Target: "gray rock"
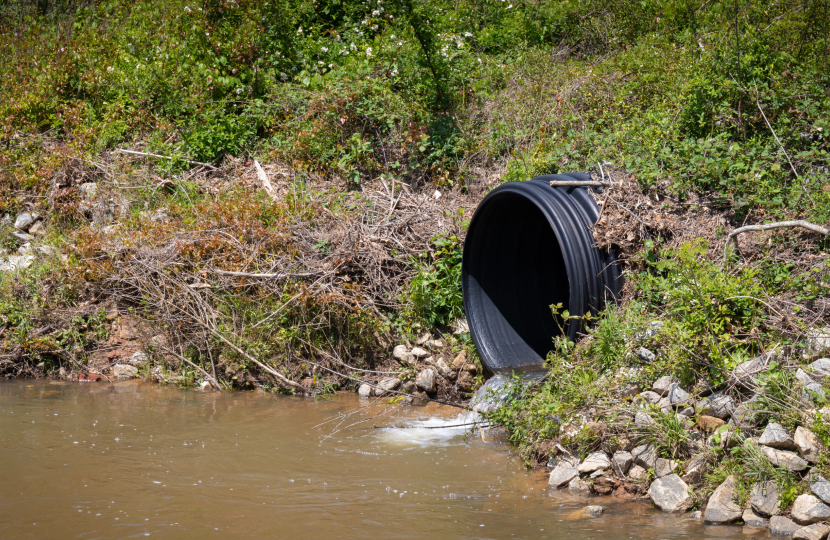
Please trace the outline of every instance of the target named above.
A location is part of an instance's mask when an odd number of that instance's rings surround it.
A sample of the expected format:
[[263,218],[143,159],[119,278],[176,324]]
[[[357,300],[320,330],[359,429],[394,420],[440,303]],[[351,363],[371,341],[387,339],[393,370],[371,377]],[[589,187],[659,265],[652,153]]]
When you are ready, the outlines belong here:
[[601,516],[604,510],[602,506],[592,505],[586,507],[587,512],[590,517],[597,517]]
[[773,465],[784,468],[792,472],[798,472],[806,469],[808,465],[806,461],[793,452],[780,450],[765,446],[759,446],[760,449],[766,456]]
[[401,382],[399,378],[385,378],[380,381],[377,385],[381,391],[389,391],[396,390],[400,386]]
[[415,382],[418,387],[419,388],[428,393],[433,393],[436,389],[436,374],[430,367],[419,372],[416,376]]
[[79,192],[87,199],[93,199],[97,196],[98,188],[97,184],[93,182],[90,182],[82,184],[78,187]]
[[804,352],[804,358],[810,358],[820,354],[830,348],[830,327],[825,327],[825,328],[811,332],[807,335],[806,346]]
[[616,451],[612,458],[612,468],[615,473],[620,476],[625,476],[629,469],[633,461],[633,459],[630,453],[625,451]]
[[665,415],[671,412],[671,403],[669,397],[664,397],[656,404]]
[[691,397],[691,395],[680,387],[678,384],[672,384],[669,390],[668,397],[671,405],[677,405],[687,403]]
[[419,347],[414,347],[410,352],[413,356],[420,359],[421,358],[425,358],[429,356],[429,352],[428,351],[424,349]]
[[636,481],[643,481],[648,479],[648,470],[636,464],[631,466],[628,472],[628,477]]
[[655,392],[651,391],[644,391],[637,396],[644,402],[651,404],[655,404],[659,402],[661,398],[661,396]]
[[606,472],[606,470],[597,470],[589,475],[589,478],[594,479],[604,475]]
[[674,513],[687,511],[692,503],[689,488],[686,483],[675,474],[656,479],[651,485],[648,491],[649,496],[657,507],[666,512]]
[[655,469],[655,476],[658,478],[666,476],[673,473],[677,468],[680,465],[675,461],[663,458],[657,458],[655,464],[654,471]]
[[126,363],[127,362],[132,365],[139,366],[143,365],[149,360],[149,356],[145,352],[141,351],[138,351],[126,359]]
[[798,368],[795,375],[796,379],[800,383],[805,386],[816,382],[802,369]]
[[809,525],[830,518],[830,508],[815,496],[808,494],[803,494],[795,499],[792,510],[792,519],[797,523],[801,525]]
[[117,364],[112,367],[112,372],[114,377],[120,380],[130,379],[134,377],[138,374],[138,368],[134,366],[130,365],[121,364]]
[[769,522],[769,530],[771,535],[776,536],[787,536],[791,535],[801,527],[789,519],[781,516],[772,516]]
[[825,540],[830,532],[830,526],[824,523],[815,523],[815,524],[804,527],[798,530],[793,533],[793,540]]
[[691,459],[686,466],[686,473],[681,477],[685,482],[692,483],[699,483],[703,478],[703,476],[709,468],[709,463],[705,454],[699,454],[691,458]]
[[632,458],[634,463],[646,469],[652,469],[655,467],[657,456],[656,451],[651,443],[635,447],[631,452]]
[[695,413],[695,409],[692,407],[686,407],[681,410],[677,413],[679,417],[683,417],[687,419],[693,417]]
[[703,512],[698,510],[689,514],[689,518],[695,520],[699,520],[703,519]]
[[824,502],[830,504],[830,483],[823,476],[818,476],[810,481],[811,492]]
[[446,362],[445,362],[443,358],[439,358],[434,364],[435,369],[437,370],[439,375],[447,379],[452,378],[453,372]]
[[610,467],[611,463],[605,452],[600,451],[589,455],[577,468],[578,472],[581,474],[587,474],[606,469]]
[[418,391],[417,386],[414,381],[407,381],[402,383],[400,387],[400,391],[407,393],[412,394]]
[[30,243],[34,238],[33,236],[19,231],[14,231],[12,234],[16,239],[19,244],[23,244]]
[[27,231],[35,221],[35,219],[30,212],[25,212],[17,216],[14,223],[14,227],[19,230],[23,231]]
[[753,485],[750,494],[750,505],[754,511],[767,516],[778,515],[780,512],[780,500],[775,482],[771,481],[760,482]]
[[802,393],[802,399],[805,401],[810,402],[817,398],[821,398],[822,399],[826,397],[826,394],[821,384],[814,382],[804,386]]
[[367,384],[361,384],[358,389],[358,396],[363,399],[367,399],[371,397],[372,393],[372,387]]
[[769,423],[757,443],[761,445],[782,450],[796,450],[797,447],[793,439],[781,425],[776,423]]
[[656,359],[656,355],[652,352],[645,348],[639,347],[635,352],[638,357],[645,362],[652,362]]
[[734,501],[736,484],[733,476],[729,476],[712,494],[709,499],[704,514],[704,520],[711,523],[721,524],[733,522],[741,518],[743,511]]
[[810,370],[814,373],[822,377],[826,376],[830,376],[830,358],[822,358],[812,362],[809,366]]
[[737,366],[731,373],[731,379],[738,384],[746,388],[754,388],[756,384],[756,378],[766,371],[768,362],[764,354],[754,359],[743,363]]
[[436,349],[440,349],[444,347],[444,343],[441,339],[433,340],[431,339],[422,344],[428,349],[434,350]]
[[582,479],[578,476],[575,476],[568,484],[568,491],[579,494],[584,495],[590,495],[591,491],[590,486],[586,481]]
[[698,414],[702,415],[711,416],[722,419],[726,419],[733,414],[735,407],[735,402],[730,396],[717,393],[697,401],[696,406]]
[[549,485],[557,490],[569,484],[572,479],[578,475],[577,467],[578,463],[578,459],[569,456],[561,459],[551,472],[549,478]]
[[793,439],[795,445],[801,457],[810,463],[817,463],[820,454],[827,450],[821,440],[811,431],[799,425],[796,429]]
[[636,412],[634,420],[635,425],[648,425],[653,423],[654,421],[651,416],[644,412]]
[[674,382],[671,376],[663,376],[655,381],[652,387],[653,391],[658,394],[662,397],[667,395],[671,386]]
[[769,524],[769,520],[757,514],[750,508],[743,511],[742,518],[741,518],[744,523],[749,526],[758,527],[767,527]]
[[407,365],[412,365],[415,361],[415,357],[409,351],[405,345],[397,345],[393,350],[393,357],[403,363]]

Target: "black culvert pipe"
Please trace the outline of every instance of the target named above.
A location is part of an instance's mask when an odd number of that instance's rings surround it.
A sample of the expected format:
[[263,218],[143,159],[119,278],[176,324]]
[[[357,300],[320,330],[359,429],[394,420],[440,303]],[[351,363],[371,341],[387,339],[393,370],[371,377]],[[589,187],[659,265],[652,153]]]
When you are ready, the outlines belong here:
[[[551,181],[591,180],[587,174],[571,173],[563,175],[543,175],[529,181],[504,183],[486,195],[474,213],[466,236],[462,262],[462,281],[464,308],[472,337],[485,365],[493,372],[530,371],[541,368],[548,353],[553,347],[553,337],[563,334],[549,307],[560,302],[572,316],[581,317],[587,313],[596,314],[609,301],[615,301],[622,286],[622,279],[613,254],[595,249],[591,228],[599,216],[599,209],[591,195],[586,187],[551,187]],[[582,327],[582,319],[571,319],[563,325],[565,334],[573,341]]]

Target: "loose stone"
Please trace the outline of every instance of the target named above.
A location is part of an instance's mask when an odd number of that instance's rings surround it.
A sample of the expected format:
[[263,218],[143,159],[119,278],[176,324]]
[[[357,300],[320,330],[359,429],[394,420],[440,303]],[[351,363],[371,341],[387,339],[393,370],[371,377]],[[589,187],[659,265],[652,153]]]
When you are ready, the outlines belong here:
[[655,464],[654,471],[655,469],[655,476],[658,478],[666,476],[673,473],[675,469],[680,465],[674,461],[663,458],[657,458]]
[[696,402],[696,408],[699,414],[709,416],[716,417],[724,420],[730,417],[733,413],[735,409],[735,401],[729,396],[721,394],[713,394]]
[[625,451],[616,451],[612,458],[612,467],[615,473],[620,476],[625,476],[629,469],[633,461],[631,454]]
[[646,444],[634,448],[631,453],[634,463],[646,469],[652,469],[655,467],[657,456],[654,447],[650,444]]
[[830,508],[813,495],[808,494],[804,494],[795,499],[792,511],[792,517],[795,522],[802,525],[809,525],[830,518]]
[[767,361],[764,354],[754,359],[743,363],[737,366],[732,372],[732,377],[733,381],[746,388],[752,388],[756,386],[756,380],[759,375],[766,371],[767,367]]
[[830,504],[830,483],[823,476],[818,476],[810,482],[810,487],[812,492],[820,499],[824,502]]
[[749,526],[760,527],[767,527],[769,524],[769,520],[755,513],[752,508],[744,510],[741,518],[744,523]]
[[707,456],[703,454],[700,454],[695,456],[691,459],[686,467],[686,472],[682,478],[685,482],[694,483],[700,482],[709,467]]
[[703,519],[703,512],[701,511],[696,511],[689,514],[689,518],[691,519],[698,520]]
[[604,510],[602,506],[592,505],[586,507],[587,512],[590,517],[598,517],[602,515],[603,511]]
[[568,491],[576,493],[582,495],[590,495],[591,491],[590,486],[586,481],[582,479],[578,476],[576,476],[569,482],[568,487]]
[[666,512],[674,513],[677,512],[685,512],[691,506],[692,501],[687,484],[675,474],[656,479],[651,485],[647,493],[657,507]]
[[798,368],[795,375],[796,379],[803,385],[806,386],[815,383],[815,382],[802,368]]
[[14,223],[14,227],[19,230],[26,231],[34,223],[35,219],[29,212],[25,212],[17,216],[17,217]]
[[638,481],[645,481],[648,477],[648,470],[634,463],[629,470],[628,475],[632,480]]
[[769,523],[770,534],[774,536],[786,536],[791,535],[801,527],[789,519],[781,516],[772,516]]
[[399,387],[401,383],[400,379],[396,378],[386,378],[381,380],[378,384],[379,389],[383,391],[388,391],[395,390]]
[[830,526],[824,523],[815,523],[815,524],[799,529],[793,533],[793,540],[822,540],[826,539],[830,530]]
[[663,376],[655,381],[652,387],[653,391],[658,394],[662,397],[667,395],[674,380],[669,376]]
[[720,524],[733,522],[741,518],[743,512],[739,506],[734,502],[735,494],[735,481],[733,476],[729,476],[713,493],[710,497],[704,513],[704,518],[707,522]]
[[360,398],[367,399],[371,397],[372,393],[372,387],[367,384],[361,384],[358,390],[358,394]]
[[811,431],[799,425],[796,429],[793,439],[798,451],[802,458],[811,463],[817,463],[820,454],[827,450],[819,438]]
[[781,425],[776,423],[769,423],[762,434],[757,444],[782,450],[796,450],[797,447],[793,439]]
[[811,371],[816,374],[822,376],[830,376],[830,358],[822,358],[812,362],[809,366]]
[[634,420],[635,425],[640,425],[645,426],[654,423],[654,421],[651,416],[644,412],[636,412]]
[[636,350],[636,355],[643,361],[648,363],[652,362],[656,359],[656,355],[652,352],[645,348],[641,347]]
[[419,388],[428,393],[433,393],[436,389],[436,380],[435,372],[430,368],[428,368],[423,370],[416,375],[415,383]]
[[656,392],[650,391],[644,391],[637,396],[646,403],[655,404],[659,402],[662,396]]
[[641,392],[640,386],[635,383],[627,383],[619,388],[618,392],[621,397],[633,397],[637,395]]
[[703,432],[709,433],[713,432],[726,423],[725,421],[719,418],[712,416],[708,416],[704,415],[699,417],[697,425]]
[[830,327],[825,327],[823,329],[809,333],[807,337],[807,342],[803,357],[808,359],[817,355],[821,354],[830,347]]
[[776,485],[774,481],[767,481],[757,483],[753,486],[750,495],[750,504],[753,510],[759,513],[767,516],[778,515],[780,512],[780,501]]
[[556,467],[551,471],[549,479],[549,485],[557,489],[569,484],[574,477],[578,476],[578,472],[576,468],[578,462],[575,458],[567,457],[559,461]]
[[588,456],[577,468],[578,472],[582,474],[587,474],[606,469],[611,465],[609,458],[604,452],[597,452]]
[[405,345],[397,345],[393,350],[393,357],[403,363],[409,365],[415,362],[415,356],[410,353]]
[[447,379],[451,379],[453,372],[446,363],[443,358],[439,358],[434,364],[434,366],[437,370],[439,375]]
[[467,363],[467,350],[462,350],[456,357],[453,361],[452,368],[457,371],[462,369]]
[[425,358],[429,356],[429,352],[419,347],[415,347],[410,351],[410,355],[411,354],[417,358]]
[[773,465],[784,468],[792,472],[799,472],[807,468],[808,463],[793,452],[779,450],[765,446],[761,446],[758,448],[763,452]]
[[677,405],[682,404],[688,402],[691,397],[691,395],[680,387],[678,384],[672,384],[669,390],[668,397],[671,405]]
[[126,379],[130,379],[134,377],[138,374],[138,368],[134,366],[128,365],[118,364],[112,367],[113,374],[115,378],[123,380]]

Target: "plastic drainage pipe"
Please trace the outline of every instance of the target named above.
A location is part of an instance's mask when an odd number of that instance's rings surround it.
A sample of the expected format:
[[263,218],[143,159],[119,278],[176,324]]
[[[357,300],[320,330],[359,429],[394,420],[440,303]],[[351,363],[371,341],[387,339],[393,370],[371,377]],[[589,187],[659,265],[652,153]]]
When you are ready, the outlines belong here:
[[[532,371],[543,369],[544,360],[553,347],[553,338],[563,333],[573,341],[584,325],[581,317],[587,313],[596,314],[607,302],[616,300],[622,287],[622,279],[613,254],[595,249],[591,228],[599,216],[599,209],[591,195],[586,187],[551,187],[551,181],[591,180],[587,174],[571,173],[562,175],[543,175],[528,181],[504,183],[486,195],[474,213],[466,236],[462,262],[462,282],[464,307],[471,335],[485,365],[493,372]],[[550,306],[559,303],[575,318],[564,321],[554,319]]]

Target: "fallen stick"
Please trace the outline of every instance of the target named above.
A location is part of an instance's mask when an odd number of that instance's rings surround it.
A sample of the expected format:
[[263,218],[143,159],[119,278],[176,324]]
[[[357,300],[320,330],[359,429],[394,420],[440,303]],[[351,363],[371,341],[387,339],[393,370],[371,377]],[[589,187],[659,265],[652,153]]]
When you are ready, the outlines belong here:
[[614,184],[608,182],[586,181],[581,181],[575,180],[573,181],[551,181],[550,184],[551,187],[612,187]]
[[322,275],[318,273],[253,273],[232,271],[216,270],[212,270],[215,274],[240,277],[275,279],[286,278],[293,278],[316,277]]
[[217,168],[213,165],[208,163],[198,162],[196,161],[173,157],[160,155],[152,153],[135,151],[117,148],[115,150],[123,153],[144,156],[153,157],[170,160],[181,160],[193,164],[209,167],[213,169]]
[[734,244],[735,251],[739,249],[738,242],[738,235],[747,232],[759,231],[761,232],[772,229],[800,227],[805,229],[825,235],[830,235],[830,230],[803,220],[798,220],[794,221],[785,221],[759,225],[753,225],[736,228],[727,236],[724,248],[724,261],[725,263],[728,255],[728,250],[730,243]]
[[267,175],[260,165],[257,160],[254,160],[254,165],[256,169],[258,177],[263,185],[263,187],[271,199],[277,200],[277,196],[275,191]]

